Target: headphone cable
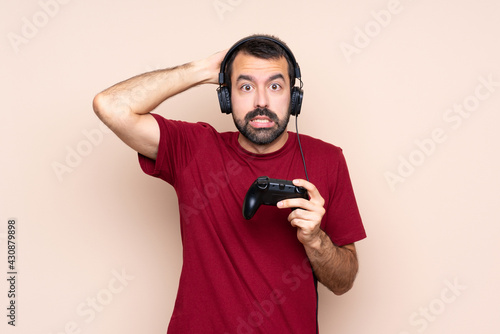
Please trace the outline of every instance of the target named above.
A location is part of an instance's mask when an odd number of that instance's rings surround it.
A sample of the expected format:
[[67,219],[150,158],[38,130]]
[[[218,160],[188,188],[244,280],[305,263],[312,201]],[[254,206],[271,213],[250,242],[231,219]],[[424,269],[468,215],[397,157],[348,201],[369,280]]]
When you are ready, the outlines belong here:
[[305,159],[301,144],[298,127],[298,115],[295,116],[295,121],[297,137],[298,142],[301,155],[304,167],[304,169],[307,181],[309,181],[309,179],[307,171]]

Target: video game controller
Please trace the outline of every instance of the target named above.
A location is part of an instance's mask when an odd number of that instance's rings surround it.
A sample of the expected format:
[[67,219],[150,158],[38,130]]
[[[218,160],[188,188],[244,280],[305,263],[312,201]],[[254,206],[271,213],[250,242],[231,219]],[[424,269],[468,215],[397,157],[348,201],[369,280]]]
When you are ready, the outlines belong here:
[[275,205],[282,200],[292,198],[300,198],[309,199],[308,193],[305,188],[295,186],[291,181],[278,179],[273,179],[266,176],[261,176],[256,179],[249,189],[245,197],[243,204],[242,212],[245,219],[251,219],[262,204],[267,205]]

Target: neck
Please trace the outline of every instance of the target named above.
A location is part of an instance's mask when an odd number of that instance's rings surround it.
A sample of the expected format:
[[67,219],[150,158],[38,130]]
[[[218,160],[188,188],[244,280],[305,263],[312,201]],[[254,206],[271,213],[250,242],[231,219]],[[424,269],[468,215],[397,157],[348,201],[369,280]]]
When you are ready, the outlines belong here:
[[285,130],[281,135],[272,142],[268,144],[262,145],[256,144],[250,141],[240,133],[238,137],[238,141],[241,147],[246,150],[252,153],[259,154],[265,154],[274,152],[278,150],[284,146],[288,139],[288,132]]

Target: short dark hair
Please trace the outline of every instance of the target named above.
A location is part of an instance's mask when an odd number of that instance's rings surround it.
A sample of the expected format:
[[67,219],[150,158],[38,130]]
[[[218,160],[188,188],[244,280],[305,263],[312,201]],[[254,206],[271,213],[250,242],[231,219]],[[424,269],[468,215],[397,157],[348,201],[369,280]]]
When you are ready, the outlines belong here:
[[228,59],[224,70],[225,76],[224,80],[227,84],[228,89],[231,90],[231,76],[233,68],[232,67],[235,58],[240,52],[262,59],[278,59],[285,56],[288,66],[288,73],[290,80],[290,86],[293,87],[295,83],[295,64],[293,64],[287,52],[278,44],[266,38],[260,38],[257,36],[263,36],[278,40],[282,44],[286,46],[286,44],[277,37],[269,35],[252,35],[251,37],[255,36],[255,38],[245,42],[236,48]]

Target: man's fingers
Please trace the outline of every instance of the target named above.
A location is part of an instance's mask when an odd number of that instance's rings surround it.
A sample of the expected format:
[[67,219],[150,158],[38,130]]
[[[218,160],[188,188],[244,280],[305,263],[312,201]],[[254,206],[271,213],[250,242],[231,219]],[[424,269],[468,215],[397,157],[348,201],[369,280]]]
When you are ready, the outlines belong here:
[[308,181],[303,179],[295,179],[292,181],[295,186],[299,186],[304,188],[307,190],[311,201],[316,203],[322,206],[324,205],[324,200],[319,192],[319,191],[315,185]]

